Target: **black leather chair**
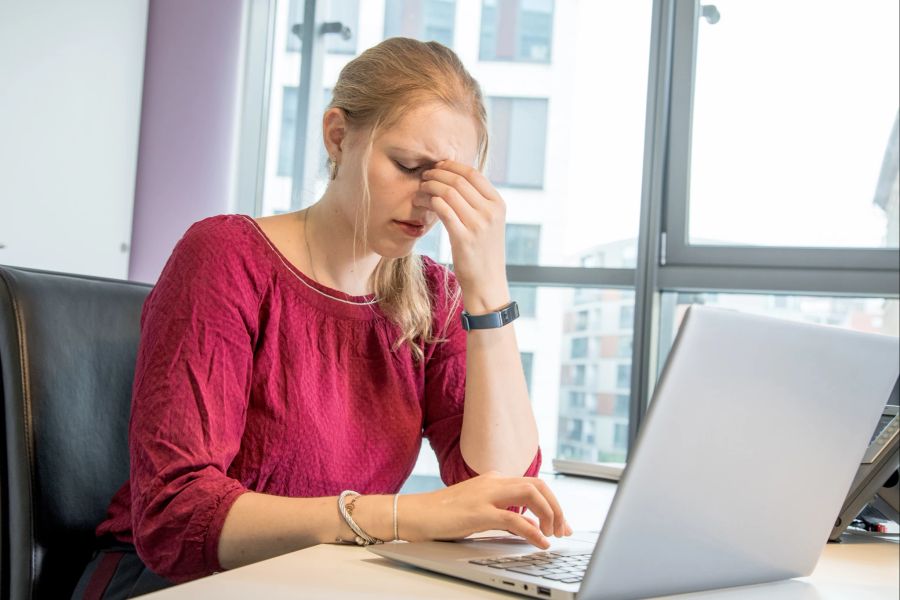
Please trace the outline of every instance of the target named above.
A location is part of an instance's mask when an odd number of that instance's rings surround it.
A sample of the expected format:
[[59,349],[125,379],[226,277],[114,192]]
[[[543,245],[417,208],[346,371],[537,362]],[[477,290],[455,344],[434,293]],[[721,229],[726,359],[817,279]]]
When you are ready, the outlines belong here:
[[95,547],[93,529],[104,518],[109,499],[128,477],[129,464],[127,438],[132,384],[139,334],[140,311],[151,286],[113,280],[0,266],[0,375],[2,386],[4,443],[0,475],[2,594],[6,599],[69,598]]

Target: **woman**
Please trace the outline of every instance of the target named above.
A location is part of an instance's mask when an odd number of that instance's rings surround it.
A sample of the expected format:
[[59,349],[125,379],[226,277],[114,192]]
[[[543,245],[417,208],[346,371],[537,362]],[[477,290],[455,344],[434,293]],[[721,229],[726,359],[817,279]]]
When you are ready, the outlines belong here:
[[[299,212],[255,220],[239,215],[218,216],[194,224],[179,242],[144,307],[130,430],[131,478],[112,500],[108,517],[96,530],[108,545],[88,568],[75,594],[125,595],[191,579],[322,542],[416,540],[460,537],[486,529],[506,529],[545,549],[548,536],[572,533],[553,494],[536,476],[540,461],[537,433],[512,327],[465,330],[461,312],[478,317],[511,304],[504,268],[504,202],[481,172],[487,148],[486,117],[480,90],[453,52],[441,45],[394,37],[365,52],[344,67],[323,120],[324,142],[329,155],[330,184],[318,204]],[[396,495],[414,465],[423,434],[435,450],[447,488],[430,494]],[[412,254],[414,243],[440,219],[451,240],[454,274],[429,259]],[[537,520],[506,509],[512,505],[530,508]]]

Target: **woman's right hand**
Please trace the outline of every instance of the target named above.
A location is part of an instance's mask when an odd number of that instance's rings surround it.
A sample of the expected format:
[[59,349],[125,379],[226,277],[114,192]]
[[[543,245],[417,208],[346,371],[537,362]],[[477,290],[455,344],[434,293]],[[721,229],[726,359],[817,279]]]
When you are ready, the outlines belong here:
[[[571,535],[572,531],[555,496],[544,481],[531,477],[506,477],[496,473],[487,473],[435,492],[400,496],[398,509],[399,538],[411,541],[462,538],[474,533],[489,530],[504,530],[522,537],[535,546],[544,549],[550,546],[545,536],[558,536]],[[536,520],[507,509],[512,506],[523,506],[536,516]]]

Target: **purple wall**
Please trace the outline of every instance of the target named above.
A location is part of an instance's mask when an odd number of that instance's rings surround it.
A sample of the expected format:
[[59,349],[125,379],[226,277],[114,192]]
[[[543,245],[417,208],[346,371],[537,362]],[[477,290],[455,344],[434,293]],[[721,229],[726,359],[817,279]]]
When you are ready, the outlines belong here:
[[241,57],[242,0],[150,0],[140,136],[129,271],[129,280],[155,283],[173,247],[192,223],[203,218],[228,211],[233,177],[232,152],[239,99],[238,83]]

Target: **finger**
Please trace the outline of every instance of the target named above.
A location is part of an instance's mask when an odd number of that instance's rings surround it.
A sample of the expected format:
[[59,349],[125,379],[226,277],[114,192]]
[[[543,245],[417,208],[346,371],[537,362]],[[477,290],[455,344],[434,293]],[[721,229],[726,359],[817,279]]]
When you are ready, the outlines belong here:
[[433,196],[421,202],[422,207],[433,211],[438,217],[444,225],[452,239],[456,236],[462,235],[467,231],[465,227],[454,210],[440,196]]
[[539,519],[541,531],[546,535],[553,535],[555,530],[553,509],[548,501],[531,481],[523,478],[512,479],[518,484],[504,483],[500,500],[505,504],[510,503],[524,506],[529,510]]
[[548,502],[554,515],[554,535],[558,536],[567,535],[565,532],[567,525],[561,505],[555,495],[546,483],[542,480],[538,478],[528,478],[532,480],[533,484]]
[[489,180],[478,170],[470,166],[451,160],[445,160],[435,163],[434,167],[443,170],[447,170],[462,176],[483,196],[489,200],[496,201],[500,201],[501,197]]
[[540,528],[538,522],[534,519],[525,515],[522,515],[522,519],[523,518],[536,528]]
[[542,549],[547,549],[550,545],[549,541],[542,535],[541,531],[522,516],[509,511],[499,510],[497,519],[500,523],[499,527],[493,526],[499,528],[521,537],[533,545]]
[[423,180],[431,180],[438,181],[451,187],[457,190],[460,194],[476,211],[489,210],[488,201],[465,177],[457,173],[443,169],[431,169],[422,173]]
[[420,190],[433,196],[438,196],[444,199],[447,204],[455,211],[460,220],[466,227],[470,229],[481,220],[475,208],[453,187],[445,183],[434,180],[424,180],[420,185]]

